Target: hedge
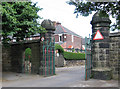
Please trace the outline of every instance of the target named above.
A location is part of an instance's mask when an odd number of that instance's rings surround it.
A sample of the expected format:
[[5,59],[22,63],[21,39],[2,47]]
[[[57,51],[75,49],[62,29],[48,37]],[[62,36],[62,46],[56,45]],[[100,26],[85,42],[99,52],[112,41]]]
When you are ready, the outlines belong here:
[[85,60],[85,53],[76,53],[68,52],[64,52],[64,58],[67,60]]
[[63,55],[64,51],[64,50],[59,44],[55,44],[55,50],[58,50],[60,54],[61,52]]

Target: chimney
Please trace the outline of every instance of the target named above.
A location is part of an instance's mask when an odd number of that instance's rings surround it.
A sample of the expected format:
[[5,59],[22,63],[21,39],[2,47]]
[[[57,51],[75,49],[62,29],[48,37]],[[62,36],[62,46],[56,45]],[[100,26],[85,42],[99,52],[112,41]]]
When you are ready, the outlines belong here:
[[60,22],[53,21],[54,26],[58,25],[62,25],[61,24]]
[[59,22],[55,23],[58,25],[61,25],[61,23]]
[[53,21],[53,25],[56,26],[56,21]]

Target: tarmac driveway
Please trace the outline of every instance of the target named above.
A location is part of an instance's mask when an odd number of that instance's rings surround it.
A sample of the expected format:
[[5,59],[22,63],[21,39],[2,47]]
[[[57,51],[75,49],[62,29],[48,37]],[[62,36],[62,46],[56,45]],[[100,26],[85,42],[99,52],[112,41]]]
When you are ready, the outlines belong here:
[[103,80],[97,80],[91,79],[87,81],[84,80],[85,70],[84,72],[85,67],[83,66],[76,66],[72,67],[66,67],[56,68],[56,75],[48,77],[44,77],[37,75],[29,74],[7,73],[3,73],[3,81],[2,86],[5,87],[118,87],[118,81],[114,80],[105,81]]

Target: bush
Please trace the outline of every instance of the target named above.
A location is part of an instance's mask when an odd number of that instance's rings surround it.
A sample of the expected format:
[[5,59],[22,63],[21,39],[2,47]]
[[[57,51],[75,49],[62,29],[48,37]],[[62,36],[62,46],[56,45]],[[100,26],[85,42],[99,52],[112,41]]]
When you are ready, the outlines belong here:
[[64,58],[67,60],[85,60],[85,53],[76,53],[68,52],[64,52]]
[[32,53],[31,55],[31,49],[29,48],[28,47],[25,51],[25,60],[30,60],[31,62],[31,57]]
[[55,44],[55,50],[59,50],[57,51],[62,54],[64,53],[64,49],[58,44]]
[[75,52],[75,49],[72,49],[72,52]]

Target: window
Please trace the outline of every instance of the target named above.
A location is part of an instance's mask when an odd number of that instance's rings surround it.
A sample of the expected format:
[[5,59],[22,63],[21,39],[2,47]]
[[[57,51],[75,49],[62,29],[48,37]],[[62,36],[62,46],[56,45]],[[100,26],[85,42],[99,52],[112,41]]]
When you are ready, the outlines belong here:
[[62,41],[62,36],[60,36],[60,41]]
[[59,34],[59,42],[62,41],[62,34]]

